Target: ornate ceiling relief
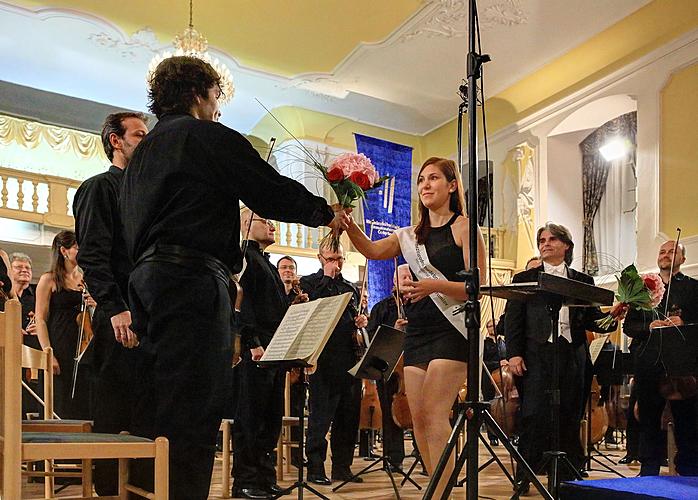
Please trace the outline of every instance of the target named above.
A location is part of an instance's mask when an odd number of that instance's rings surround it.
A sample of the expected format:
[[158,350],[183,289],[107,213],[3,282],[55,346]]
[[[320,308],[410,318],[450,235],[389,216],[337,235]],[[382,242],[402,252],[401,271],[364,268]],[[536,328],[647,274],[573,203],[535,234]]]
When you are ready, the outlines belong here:
[[[468,6],[467,0],[429,0],[423,9],[423,15],[418,16],[415,25],[400,35],[398,41],[405,42],[420,36],[451,38],[459,38],[467,35]],[[506,26],[511,26],[528,23],[528,17],[521,5],[521,0],[504,0],[486,7],[479,12],[479,22],[481,27]]]
[[119,37],[115,37],[105,32],[93,33],[88,36],[88,40],[99,46],[116,51],[125,59],[134,60],[146,53],[148,57],[157,52],[160,47],[154,32],[148,27],[144,27],[126,38]]

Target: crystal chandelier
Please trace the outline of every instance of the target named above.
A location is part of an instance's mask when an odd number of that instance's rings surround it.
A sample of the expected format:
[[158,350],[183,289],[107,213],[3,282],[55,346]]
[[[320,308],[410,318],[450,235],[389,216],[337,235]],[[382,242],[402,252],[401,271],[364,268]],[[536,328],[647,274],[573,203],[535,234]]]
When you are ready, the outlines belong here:
[[181,34],[175,36],[173,43],[175,49],[174,52],[167,51],[155,55],[150,62],[146,79],[148,86],[157,66],[164,60],[176,56],[189,56],[198,58],[210,64],[221,78],[220,87],[223,95],[220,100],[221,104],[225,104],[231,100],[234,94],[235,89],[231,72],[225,64],[217,59],[211,56],[208,51],[208,43],[206,37],[196,30],[193,25],[193,0],[190,0],[189,25]]

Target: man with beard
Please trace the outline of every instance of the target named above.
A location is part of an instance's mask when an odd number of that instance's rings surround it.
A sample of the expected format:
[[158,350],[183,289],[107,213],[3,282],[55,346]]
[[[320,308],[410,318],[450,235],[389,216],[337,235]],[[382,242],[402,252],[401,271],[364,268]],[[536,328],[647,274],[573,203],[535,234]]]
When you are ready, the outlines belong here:
[[[344,211],[334,212],[324,199],[313,195],[299,183],[280,174],[265,162],[241,134],[215,121],[219,117],[220,77],[210,64],[194,57],[176,56],[160,62],[149,82],[149,108],[160,120],[135,151],[122,183],[120,206],[127,251],[135,265],[129,279],[129,301],[133,318],[133,330],[138,335],[145,358],[139,383],[143,389],[133,417],[133,434],[146,437],[167,436],[170,446],[170,496],[174,499],[206,499],[209,491],[216,441],[226,397],[225,374],[231,358],[231,298],[228,292],[229,277],[241,271],[239,201],[263,217],[310,226],[328,225],[337,232],[348,227],[349,217]],[[152,468],[135,467],[134,480],[148,487],[152,484]]]
[[[678,326],[698,322],[698,281],[683,274],[680,269],[686,258],[684,246],[669,240],[660,246],[657,261],[661,278],[665,284],[664,296],[657,308],[663,315],[666,307],[668,318],[656,320],[654,311],[630,310],[624,324],[624,333],[633,338],[631,346],[635,367],[635,389],[639,413],[640,446],[639,450],[641,465],[640,475],[658,475],[663,457],[663,437],[661,427],[661,418],[667,399],[660,391],[660,382],[666,381],[665,363],[659,352],[648,345],[650,335],[663,335],[659,331],[651,333],[652,328]],[[681,394],[679,399],[670,398],[669,403],[673,419],[677,451],[676,468],[680,475],[698,476],[698,397],[693,390],[691,394]],[[695,376],[692,381],[695,387]]]
[[[130,429],[131,417],[135,393],[138,352],[126,349],[135,346],[136,338],[131,329],[131,313],[127,304],[128,278],[131,267],[122,234],[122,226],[118,210],[119,192],[124,173],[136,147],[148,133],[146,115],[135,112],[121,112],[107,115],[101,134],[104,151],[112,164],[109,170],[85,180],[75,194],[73,208],[77,241],[80,248],[78,262],[84,272],[84,279],[90,294],[97,303],[93,321],[94,336],[92,349],[93,381],[93,416],[95,432],[116,433]],[[118,461],[97,460],[95,464],[95,489],[99,495],[116,495],[118,491]],[[116,341],[119,337],[126,339],[123,344]]]

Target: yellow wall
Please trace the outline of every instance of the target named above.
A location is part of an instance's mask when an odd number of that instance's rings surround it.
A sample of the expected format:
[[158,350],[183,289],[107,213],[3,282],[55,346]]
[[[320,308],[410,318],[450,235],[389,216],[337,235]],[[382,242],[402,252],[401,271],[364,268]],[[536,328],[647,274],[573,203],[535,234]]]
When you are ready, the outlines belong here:
[[661,100],[662,112],[660,169],[660,194],[661,198],[660,221],[660,230],[668,236],[675,235],[677,226],[682,228],[682,238],[698,234],[698,198],[694,183],[698,170],[698,128],[696,120],[698,116],[698,64],[694,64],[674,74],[662,92]]

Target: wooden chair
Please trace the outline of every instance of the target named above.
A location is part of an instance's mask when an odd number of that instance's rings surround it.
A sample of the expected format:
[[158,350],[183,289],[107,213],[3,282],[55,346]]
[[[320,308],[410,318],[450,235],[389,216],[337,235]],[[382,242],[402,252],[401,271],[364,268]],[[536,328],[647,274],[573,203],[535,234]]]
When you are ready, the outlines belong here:
[[[5,303],[5,312],[0,313],[0,359],[2,378],[0,389],[0,436],[2,440],[2,464],[0,488],[0,496],[5,499],[12,500],[21,498],[21,461],[36,461],[56,459],[119,459],[119,495],[111,498],[127,499],[128,491],[150,499],[163,500],[168,499],[168,464],[169,444],[167,438],[159,437],[155,441],[130,435],[56,432],[20,432],[21,418],[21,340],[20,317],[21,306],[17,300],[10,300]],[[154,492],[148,492],[128,483],[128,460],[135,458],[154,458],[155,482]]]

